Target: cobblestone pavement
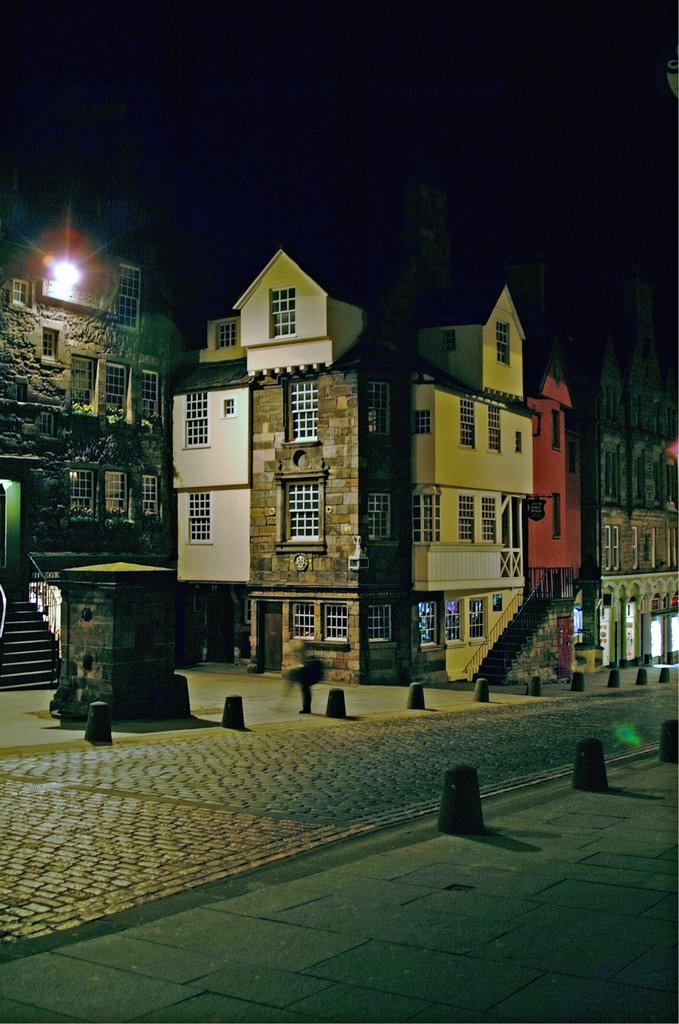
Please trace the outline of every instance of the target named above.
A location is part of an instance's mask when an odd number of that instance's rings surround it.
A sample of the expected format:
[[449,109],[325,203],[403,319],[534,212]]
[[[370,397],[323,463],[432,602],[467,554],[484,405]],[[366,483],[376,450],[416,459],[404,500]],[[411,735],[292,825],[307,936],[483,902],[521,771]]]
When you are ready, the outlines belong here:
[[567,698],[520,706],[486,705],[455,713],[428,712],[387,720],[305,722],[263,732],[202,731],[182,737],[158,737],[87,749],[64,749],[0,756],[0,924],[6,941],[44,935],[328,842],[384,822],[436,809],[444,770],[462,762],[477,766],[482,792],[571,765],[576,741],[598,735],[608,756],[657,744],[663,720],[676,717],[676,686],[587,697],[579,703]]

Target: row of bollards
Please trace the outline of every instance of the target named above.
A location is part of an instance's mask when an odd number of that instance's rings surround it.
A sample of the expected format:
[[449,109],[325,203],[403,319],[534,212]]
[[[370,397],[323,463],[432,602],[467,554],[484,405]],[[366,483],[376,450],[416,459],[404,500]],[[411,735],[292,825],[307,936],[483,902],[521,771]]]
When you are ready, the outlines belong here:
[[[481,835],[485,833],[477,769],[468,765],[461,765],[445,772],[437,826],[439,832],[460,835]],[[572,776],[572,788],[589,792],[608,792],[608,783],[602,743],[599,739],[590,737],[577,743]],[[678,720],[668,720],[663,723],[661,730],[658,758],[660,762],[676,764],[678,760],[677,740]]]

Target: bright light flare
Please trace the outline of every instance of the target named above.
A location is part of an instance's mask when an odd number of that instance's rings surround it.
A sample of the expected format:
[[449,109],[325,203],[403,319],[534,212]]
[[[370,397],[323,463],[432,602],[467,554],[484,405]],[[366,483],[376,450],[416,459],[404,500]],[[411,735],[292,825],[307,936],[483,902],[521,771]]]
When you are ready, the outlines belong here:
[[65,260],[60,260],[54,264],[53,270],[54,278],[62,287],[71,288],[77,283],[80,277],[80,272],[76,266],[70,262]]

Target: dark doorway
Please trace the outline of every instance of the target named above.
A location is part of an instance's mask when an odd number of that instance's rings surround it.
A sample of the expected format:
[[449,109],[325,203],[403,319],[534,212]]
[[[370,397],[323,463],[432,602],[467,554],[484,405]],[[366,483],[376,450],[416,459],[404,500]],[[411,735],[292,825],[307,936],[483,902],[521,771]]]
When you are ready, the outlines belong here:
[[557,679],[569,678],[571,671],[571,621],[570,617],[558,617],[557,622]]
[[260,670],[277,672],[281,670],[282,664],[282,606],[280,602],[263,602],[260,606],[260,625],[259,648],[262,653],[260,657]]
[[208,590],[206,597],[206,661],[217,662],[233,662],[234,634],[233,605],[228,588],[220,587],[213,590]]

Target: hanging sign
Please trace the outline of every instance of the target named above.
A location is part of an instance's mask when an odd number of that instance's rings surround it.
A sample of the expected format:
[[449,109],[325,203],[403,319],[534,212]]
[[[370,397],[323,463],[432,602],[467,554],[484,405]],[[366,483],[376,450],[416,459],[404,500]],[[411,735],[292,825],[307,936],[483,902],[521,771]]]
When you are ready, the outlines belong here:
[[543,519],[545,516],[545,499],[541,498],[527,498],[526,503],[527,515],[529,519],[537,521]]

